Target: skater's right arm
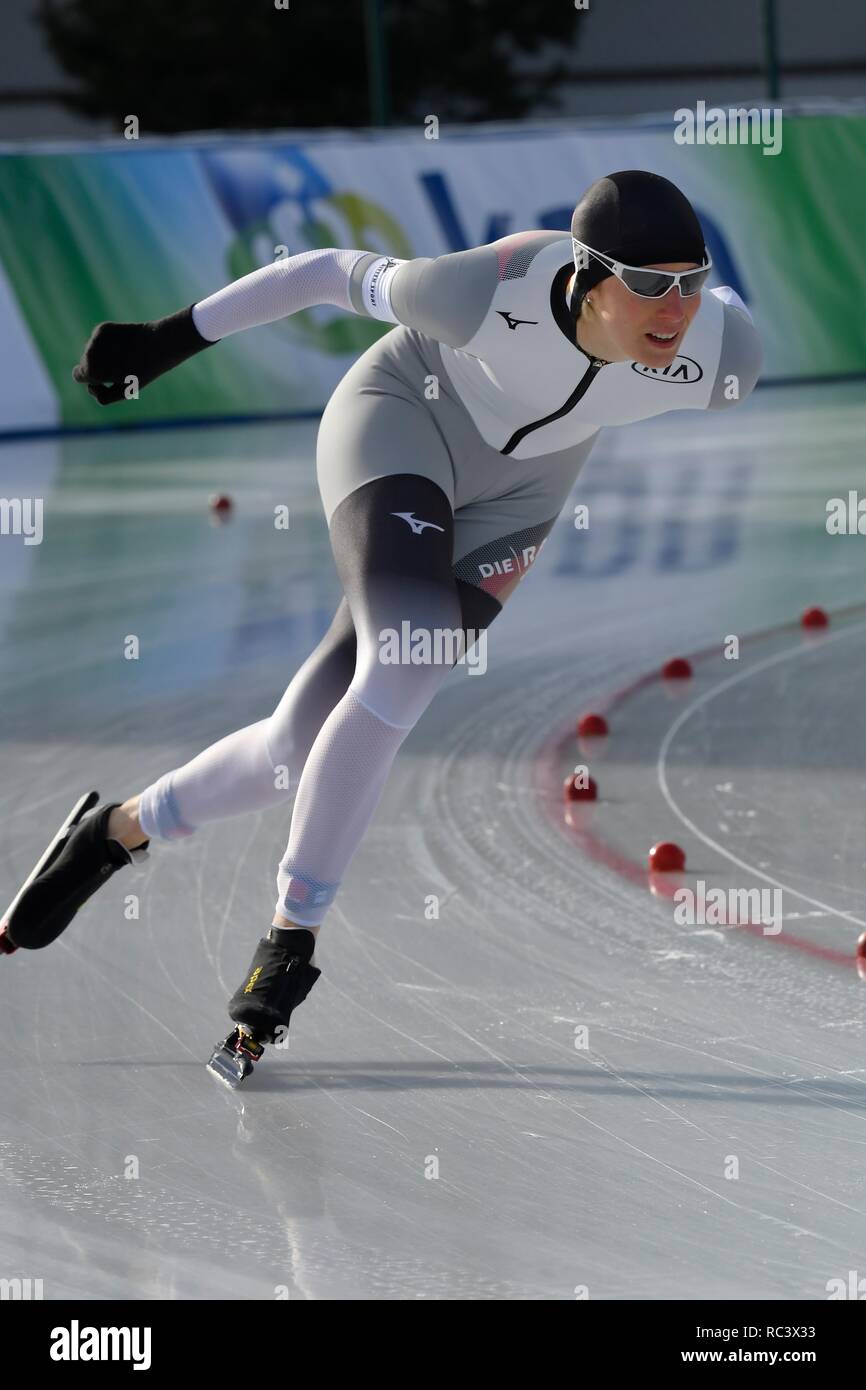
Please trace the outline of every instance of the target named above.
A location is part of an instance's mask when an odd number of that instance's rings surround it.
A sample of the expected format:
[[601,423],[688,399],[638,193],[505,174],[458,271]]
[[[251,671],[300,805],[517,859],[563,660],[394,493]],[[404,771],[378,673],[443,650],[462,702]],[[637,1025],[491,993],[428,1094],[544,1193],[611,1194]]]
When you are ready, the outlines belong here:
[[326,248],[285,258],[244,276],[192,307],[194,325],[206,339],[216,340],[240,330],[277,320],[314,305],[329,304],[354,313],[414,328],[452,346],[464,345],[473,337],[488,311],[498,282],[500,248],[507,242],[503,241],[433,258],[400,259],[375,252]]
[[358,312],[350,296],[350,278],[356,262],[382,259],[370,252],[327,248],[280,259],[233,282],[212,295],[164,319],[147,323],[102,323],[96,326],[72,375],[103,406],[125,399],[133,381],[137,391],[169,370],[230,334],[271,322],[315,305],[331,303],[349,312]]
[[508,239],[495,243],[432,258],[398,259],[370,251],[324,248],[285,257],[238,279],[202,300],[162,320],[142,324],[106,322],[96,326],[72,375],[102,405],[124,400],[133,381],[137,390],[227,335],[280,319],[316,305],[329,304],[350,312],[412,327],[456,348],[470,341],[487,315],[499,278],[499,251]]

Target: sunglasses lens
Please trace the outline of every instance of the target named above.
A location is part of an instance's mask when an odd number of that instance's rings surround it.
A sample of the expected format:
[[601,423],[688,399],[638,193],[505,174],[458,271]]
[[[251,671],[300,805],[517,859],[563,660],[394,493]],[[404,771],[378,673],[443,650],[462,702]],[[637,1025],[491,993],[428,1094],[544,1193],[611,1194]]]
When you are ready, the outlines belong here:
[[681,294],[685,297],[689,297],[699,292],[711,272],[709,268],[689,273],[684,276],[680,283],[680,288]]
[[[644,297],[661,297],[672,287],[672,274],[658,271],[624,268],[621,277],[624,283],[632,292]],[[686,273],[679,282],[681,294],[685,297],[690,297],[700,290],[710,272],[708,268]]]
[[633,292],[644,297],[658,297],[664,294],[671,286],[671,277],[663,273],[655,271],[624,268],[621,277],[625,285]]

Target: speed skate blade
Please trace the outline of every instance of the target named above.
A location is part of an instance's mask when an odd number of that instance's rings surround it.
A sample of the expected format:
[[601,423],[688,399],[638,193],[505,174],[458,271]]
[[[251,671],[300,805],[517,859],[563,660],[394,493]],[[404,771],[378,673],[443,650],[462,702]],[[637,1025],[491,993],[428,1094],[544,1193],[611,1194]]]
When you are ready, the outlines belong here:
[[95,790],[81,796],[54,836],[0,918],[0,955],[11,954],[18,949],[10,937],[9,930],[10,920],[14,911],[25,891],[44,869],[50,866],[61,852],[71,831],[78,825],[84,815],[99,802],[99,793]]
[[208,1071],[221,1082],[232,1089],[236,1089],[253,1070],[251,1061],[226,1045],[222,1044],[215,1049],[207,1066]]

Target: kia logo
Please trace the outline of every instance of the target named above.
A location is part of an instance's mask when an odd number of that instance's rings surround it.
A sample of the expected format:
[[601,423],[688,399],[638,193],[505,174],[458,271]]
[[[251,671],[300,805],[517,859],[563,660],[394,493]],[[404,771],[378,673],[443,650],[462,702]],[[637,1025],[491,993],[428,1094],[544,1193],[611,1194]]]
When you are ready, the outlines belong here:
[[693,359],[683,356],[677,356],[672,363],[663,368],[654,368],[635,362],[631,364],[633,370],[654,380],[678,383],[693,384],[702,379],[703,373],[701,366]]

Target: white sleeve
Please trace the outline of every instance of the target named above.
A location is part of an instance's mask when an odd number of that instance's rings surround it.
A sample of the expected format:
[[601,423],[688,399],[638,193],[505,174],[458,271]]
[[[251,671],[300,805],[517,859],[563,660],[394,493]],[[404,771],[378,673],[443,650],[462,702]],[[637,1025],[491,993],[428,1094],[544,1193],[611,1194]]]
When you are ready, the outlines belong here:
[[371,256],[367,251],[326,248],[305,252],[278,260],[235,281],[194,305],[192,311],[193,322],[200,335],[212,342],[247,328],[269,323],[315,305],[330,304],[353,313],[357,312],[350,298],[350,274],[360,258]]
[[729,286],[722,286],[711,289],[710,292],[724,303],[738,309],[746,316],[750,323],[753,322],[752,315],[741,297]]

